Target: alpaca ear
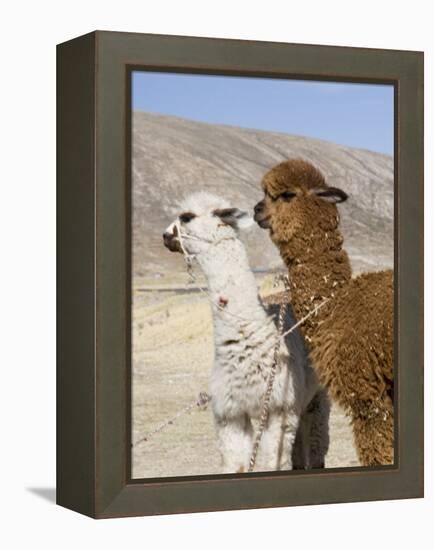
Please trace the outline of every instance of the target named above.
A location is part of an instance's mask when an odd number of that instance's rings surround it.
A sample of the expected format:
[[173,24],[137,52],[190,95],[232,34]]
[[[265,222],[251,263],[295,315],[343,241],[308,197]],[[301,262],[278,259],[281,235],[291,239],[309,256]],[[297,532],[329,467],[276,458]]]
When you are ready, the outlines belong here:
[[245,229],[253,224],[253,219],[246,210],[244,211],[237,208],[226,208],[222,209],[217,209],[213,211],[214,215],[220,218],[223,223],[229,225],[235,229]]
[[338,188],[332,187],[326,188],[319,188],[312,190],[315,195],[331,203],[340,203],[344,202],[348,199],[348,195],[342,190]]

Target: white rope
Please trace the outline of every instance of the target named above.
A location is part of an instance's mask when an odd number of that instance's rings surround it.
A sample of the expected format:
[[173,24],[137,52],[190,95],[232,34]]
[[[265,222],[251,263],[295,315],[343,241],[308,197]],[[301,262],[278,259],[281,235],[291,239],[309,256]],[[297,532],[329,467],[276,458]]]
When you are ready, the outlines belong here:
[[[193,260],[196,259],[196,255],[188,253],[183,242],[184,238],[211,243],[214,241],[204,238],[200,238],[182,231],[179,218],[178,218],[175,223],[178,239],[187,267],[187,272],[192,283],[197,283],[197,281],[193,271]],[[248,324],[250,320],[229,311],[223,306],[217,302],[214,301],[211,296],[209,291],[198,285],[197,286],[198,290],[206,296],[212,304],[225,314],[233,317],[238,320]],[[220,239],[225,241],[226,239]]]
[[288,330],[281,335],[281,338],[285,338],[287,335],[291,333],[302,324],[310,317],[313,315],[320,309],[328,302],[331,300],[327,298],[312,310],[296,323]]
[[174,424],[179,418],[191,410],[196,407],[203,410],[205,409],[207,405],[211,400],[211,396],[205,392],[200,392],[198,398],[193,401],[186,406],[176,412],[176,414],[156,427],[156,428],[149,432],[144,436],[137,440],[132,446],[136,446],[144,442],[146,442],[154,435],[162,431],[167,427]]
[[188,266],[191,263],[195,256],[187,252],[187,251],[184,246],[183,240],[184,236],[181,227],[179,218],[175,221],[175,226],[177,230],[177,235],[180,246],[185,260]]
[[[281,341],[281,338],[277,338],[273,352],[273,362],[271,366],[267,381],[266,388],[264,395],[260,420],[258,430],[254,439],[253,446],[249,462],[248,472],[253,472],[254,469],[261,440],[267,424],[269,416],[269,409],[273,387],[278,365],[279,365],[279,357]],[[277,330],[281,334],[284,324],[284,318],[288,305],[286,302],[282,302],[279,309],[278,324]],[[287,277],[284,281],[286,291],[288,288],[288,280]]]

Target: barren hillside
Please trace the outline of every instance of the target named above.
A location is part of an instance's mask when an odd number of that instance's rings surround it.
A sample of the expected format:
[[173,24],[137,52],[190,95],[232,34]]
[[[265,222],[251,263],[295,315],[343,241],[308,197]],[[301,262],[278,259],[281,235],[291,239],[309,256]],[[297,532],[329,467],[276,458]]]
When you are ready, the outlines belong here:
[[[348,148],[324,141],[304,137],[217,125],[207,124],[173,117],[135,111],[133,115],[133,202],[134,274],[150,276],[156,273],[182,269],[182,259],[177,255],[171,254],[162,247],[161,234],[172,218],[172,209],[180,199],[194,190],[204,189],[223,194],[238,206],[251,209],[261,196],[260,181],[264,173],[275,164],[291,157],[301,157],[311,161],[322,170],[329,184],[343,188],[351,197],[340,209],[346,248],[350,254],[355,270],[374,270],[392,266],[393,260],[393,161],[392,157],[364,150]],[[265,269],[280,267],[281,261],[266,233],[255,226],[246,236],[252,268]]]

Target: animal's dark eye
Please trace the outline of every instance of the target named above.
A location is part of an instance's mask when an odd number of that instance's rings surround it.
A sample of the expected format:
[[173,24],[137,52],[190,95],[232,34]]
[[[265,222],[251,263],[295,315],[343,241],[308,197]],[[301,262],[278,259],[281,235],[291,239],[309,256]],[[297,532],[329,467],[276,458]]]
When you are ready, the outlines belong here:
[[180,215],[179,218],[182,223],[187,223],[189,222],[197,216],[195,214],[190,212],[187,212]]
[[285,200],[290,200],[296,196],[296,193],[291,192],[287,191],[289,192],[284,192],[280,194],[280,198],[281,198]]

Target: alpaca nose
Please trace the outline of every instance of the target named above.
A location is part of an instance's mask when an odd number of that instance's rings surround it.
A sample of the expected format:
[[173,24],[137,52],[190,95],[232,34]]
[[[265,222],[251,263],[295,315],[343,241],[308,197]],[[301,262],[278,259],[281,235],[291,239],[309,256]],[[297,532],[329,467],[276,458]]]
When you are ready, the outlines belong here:
[[264,201],[262,200],[255,205],[254,210],[255,214],[259,214],[263,211],[264,207]]
[[168,244],[172,239],[174,235],[171,233],[166,231],[166,232],[163,233],[163,240],[165,244]]
[[163,240],[164,246],[172,252],[182,252],[182,248],[177,237],[178,237],[178,232],[176,227],[171,227],[163,233]]

